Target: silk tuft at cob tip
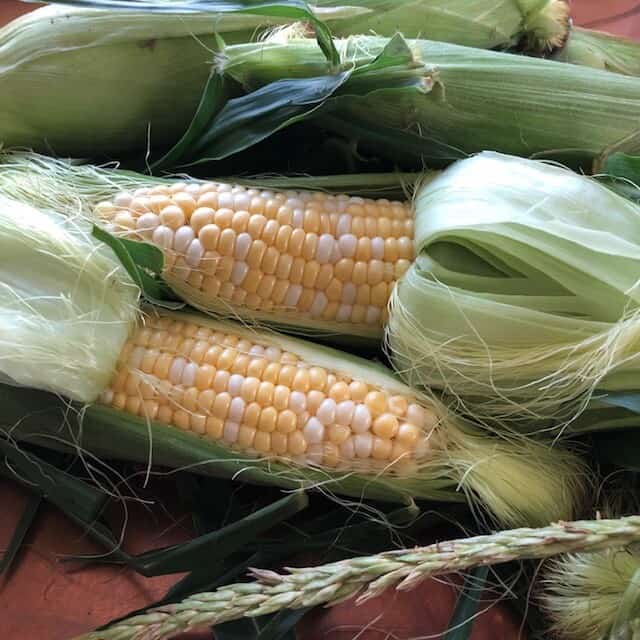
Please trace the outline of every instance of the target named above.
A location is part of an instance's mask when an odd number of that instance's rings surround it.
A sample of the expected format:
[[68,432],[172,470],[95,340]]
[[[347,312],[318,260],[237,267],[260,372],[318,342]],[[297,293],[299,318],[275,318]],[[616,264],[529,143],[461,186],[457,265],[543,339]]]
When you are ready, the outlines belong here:
[[638,628],[640,621],[637,611],[637,604],[640,598],[640,555],[636,544],[625,548],[604,550],[594,553],[577,553],[554,559],[550,564],[544,582],[545,590],[543,603],[553,622],[553,630],[562,638],[568,640],[600,640],[611,637],[635,637],[635,635],[625,635]]
[[[548,53],[563,47],[570,35],[571,23],[571,10],[568,0],[551,0],[542,3],[528,0],[523,2],[525,15],[524,20],[523,39],[525,43],[525,50],[543,53]],[[531,10],[527,12],[527,4],[532,6]]]

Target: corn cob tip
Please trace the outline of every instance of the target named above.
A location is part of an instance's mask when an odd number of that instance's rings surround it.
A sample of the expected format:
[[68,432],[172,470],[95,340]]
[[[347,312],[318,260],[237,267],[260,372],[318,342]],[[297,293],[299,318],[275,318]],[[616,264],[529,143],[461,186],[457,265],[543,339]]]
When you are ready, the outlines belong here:
[[545,54],[561,48],[565,45],[569,37],[571,26],[571,10],[568,0],[549,0],[543,3],[537,2],[537,7],[525,17],[525,41],[527,45],[527,50],[536,53]]

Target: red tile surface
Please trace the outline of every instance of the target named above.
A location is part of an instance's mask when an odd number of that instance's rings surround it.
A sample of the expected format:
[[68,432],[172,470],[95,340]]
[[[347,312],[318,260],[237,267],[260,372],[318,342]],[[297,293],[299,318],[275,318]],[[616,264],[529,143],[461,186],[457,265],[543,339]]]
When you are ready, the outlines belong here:
[[579,25],[636,39],[640,39],[640,3],[636,0],[572,0],[572,13],[575,23]]
[[[47,505],[42,508],[12,571],[0,584],[0,637],[4,640],[66,640],[156,600],[180,577],[175,575],[152,578],[145,578],[120,566],[86,566],[69,560],[69,556],[103,554],[101,548],[85,536],[82,530],[56,509]],[[188,514],[181,513],[171,492],[162,488],[162,497],[173,513],[173,517],[157,506],[148,508],[138,504],[128,504],[129,516],[123,547],[129,553],[139,553],[147,549],[174,544],[188,539],[192,534]],[[26,500],[27,493],[13,482],[0,478],[0,503],[4,509],[0,523],[0,554],[6,548]],[[210,635],[188,636],[189,640],[208,640]],[[121,512],[118,508],[111,519],[120,522]]]

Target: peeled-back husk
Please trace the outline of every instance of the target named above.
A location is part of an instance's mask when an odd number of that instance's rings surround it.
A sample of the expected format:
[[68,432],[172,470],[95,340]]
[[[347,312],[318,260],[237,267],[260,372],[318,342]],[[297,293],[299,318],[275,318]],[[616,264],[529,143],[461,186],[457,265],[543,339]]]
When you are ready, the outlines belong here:
[[93,402],[109,382],[121,350],[137,320],[139,291],[110,249],[91,236],[91,224],[81,217],[69,217],[51,210],[40,210],[0,194],[0,381],[52,391],[81,402]]
[[640,208],[593,180],[554,165],[486,152],[455,164],[415,195],[417,259],[393,293],[387,330],[388,347],[396,367],[409,383],[439,388],[456,397],[476,418],[514,422],[553,418],[565,424],[582,411],[597,390],[637,390],[640,380]]

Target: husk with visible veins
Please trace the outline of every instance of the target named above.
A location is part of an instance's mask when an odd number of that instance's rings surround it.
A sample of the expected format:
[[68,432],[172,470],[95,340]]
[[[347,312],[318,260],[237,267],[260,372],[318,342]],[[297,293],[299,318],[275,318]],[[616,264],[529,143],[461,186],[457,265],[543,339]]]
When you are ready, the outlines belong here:
[[[189,126],[210,73],[214,52],[220,48],[215,36],[219,33],[227,44],[254,41],[262,28],[292,21],[284,17],[227,13],[155,13],[142,4],[119,10],[48,6],[33,11],[0,29],[0,93],[3,97],[0,121],[0,143],[64,155],[93,156],[133,153],[140,155],[149,147],[153,152],[176,142]],[[565,0],[549,0],[541,10],[537,7],[520,12],[517,1],[511,0],[500,10],[483,16],[494,1],[482,0],[472,18],[461,10],[439,21],[438,33],[452,31],[455,39],[470,33],[474,44],[487,46],[506,45],[525,32],[537,42],[554,41],[566,31],[566,22],[561,16],[548,20],[544,16],[559,14]],[[375,16],[389,26],[381,31],[390,36],[395,32],[395,10],[379,10],[374,1],[355,3],[332,2],[320,8],[318,16],[353,33],[362,14]],[[445,9],[436,1],[431,11],[425,11],[424,20],[427,25]]]
[[[399,32],[410,38],[422,38],[486,49],[504,49],[519,45],[531,52],[547,52],[562,46],[569,31],[569,4],[563,0],[434,0],[361,0],[347,3],[367,8],[369,12],[349,18],[327,21],[334,34],[340,37],[361,34],[373,34],[390,37]],[[314,3],[319,8],[337,7],[343,0],[319,0]]]
[[0,28],[0,93],[2,97],[0,124],[0,144],[71,156],[100,156],[104,154],[142,153],[148,148],[157,149],[176,142],[187,128],[195,112],[209,75],[214,52],[219,48],[215,34],[220,34],[227,43],[255,40],[258,27],[287,21],[260,16],[230,13],[213,15],[209,13],[161,14],[134,9],[106,11],[71,7],[45,6],[25,15]]
[[336,603],[356,595],[359,603],[390,588],[411,589],[430,577],[468,569],[476,566],[496,564],[517,560],[538,559],[571,552],[621,547],[640,540],[640,515],[620,519],[561,523],[538,529],[521,529],[439,543],[423,548],[385,552],[377,555],[350,559],[316,567],[290,569],[286,575],[270,571],[254,570],[255,582],[228,585],[210,593],[196,594],[179,603],[159,608],[114,624],[104,630],[83,635],[75,640],[139,640],[150,638],[162,640],[180,632],[204,628],[242,617],[253,617],[282,610]]
[[573,27],[566,44],[551,55],[553,60],[594,68],[631,76],[640,76],[640,44],[635,40],[596,31]]
[[417,259],[393,292],[387,329],[388,348],[398,371],[409,383],[444,389],[477,418],[518,426],[533,420],[553,420],[556,427],[569,426],[599,392],[637,390],[640,378],[640,208],[594,180],[549,164],[486,152],[452,166],[416,195],[416,227]]
[[[640,110],[640,79],[552,61],[423,40],[410,40],[408,44],[414,56],[414,74],[421,73],[424,81],[419,85],[390,88],[370,77],[370,91],[365,95],[349,95],[348,82],[341,91],[345,94],[317,110],[310,121],[320,127],[354,140],[363,150],[394,161],[403,167],[417,167],[425,157],[429,158],[434,144],[449,150],[450,160],[488,149],[514,155],[552,158],[589,171],[605,155],[616,149],[640,153],[640,140],[637,114]],[[250,45],[229,46],[218,59],[219,71],[239,82],[249,91],[284,78],[317,77],[333,73],[315,42],[308,39],[281,39],[266,42],[258,49]],[[361,36],[335,41],[345,68],[362,66],[371,62],[390,41],[384,38]]]

